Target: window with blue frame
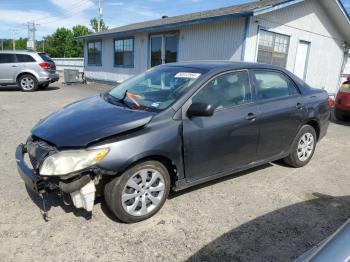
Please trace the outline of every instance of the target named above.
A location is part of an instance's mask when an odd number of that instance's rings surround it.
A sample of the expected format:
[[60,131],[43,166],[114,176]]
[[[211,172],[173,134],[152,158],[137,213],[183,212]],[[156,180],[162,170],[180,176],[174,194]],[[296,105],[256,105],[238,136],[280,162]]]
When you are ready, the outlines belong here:
[[128,67],[133,67],[134,65],[134,39],[132,38],[129,38],[125,39],[118,39],[114,41],[114,60],[115,66]]
[[87,43],[88,47],[88,65],[101,65],[101,61],[102,45],[102,41],[92,41]]

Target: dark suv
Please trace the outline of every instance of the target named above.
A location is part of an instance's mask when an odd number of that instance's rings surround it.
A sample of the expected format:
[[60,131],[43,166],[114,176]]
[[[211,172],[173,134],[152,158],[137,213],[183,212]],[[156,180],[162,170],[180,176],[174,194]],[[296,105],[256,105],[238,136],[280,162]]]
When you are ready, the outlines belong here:
[[[240,171],[280,159],[294,167],[302,167],[311,160],[317,143],[326,133],[329,123],[328,95],[324,90],[314,89],[286,70],[274,66],[258,64],[221,62],[203,63],[176,63],[156,67],[127,81],[110,91],[74,103],[40,121],[33,129],[26,143],[17,146],[16,157],[19,172],[28,187],[41,194],[46,191],[59,190],[70,194],[75,206],[92,211],[96,191],[104,195],[108,206],[119,219],[126,222],[137,222],[152,216],[161,208],[167,197],[170,189],[179,190]],[[32,168],[28,167],[24,160],[25,152],[29,155]]]
[[43,53],[39,53],[31,51],[0,51],[0,85],[12,85],[16,84],[24,91],[34,91],[40,88],[45,88],[49,86],[49,84],[59,80],[59,76],[56,72],[56,67],[54,62],[47,54]]

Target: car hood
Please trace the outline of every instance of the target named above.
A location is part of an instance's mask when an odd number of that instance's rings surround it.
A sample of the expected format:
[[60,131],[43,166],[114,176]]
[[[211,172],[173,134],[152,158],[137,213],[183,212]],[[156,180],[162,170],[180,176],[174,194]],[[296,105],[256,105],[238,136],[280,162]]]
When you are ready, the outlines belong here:
[[32,129],[32,135],[51,143],[59,147],[85,147],[90,143],[108,137],[137,128],[141,127],[149,123],[155,113],[143,111],[133,110],[111,104],[105,101],[102,96],[98,95],[81,100],[71,104],[42,120]]

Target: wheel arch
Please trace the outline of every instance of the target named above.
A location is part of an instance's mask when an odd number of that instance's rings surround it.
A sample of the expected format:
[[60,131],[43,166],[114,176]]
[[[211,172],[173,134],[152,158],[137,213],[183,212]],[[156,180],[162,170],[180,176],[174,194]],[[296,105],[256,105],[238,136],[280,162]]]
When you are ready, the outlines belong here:
[[36,80],[39,81],[38,78],[38,77],[35,73],[35,72],[27,71],[25,71],[21,72],[17,75],[16,80],[17,84],[21,76],[22,77],[24,75],[30,75],[34,77],[35,77]]
[[316,132],[317,140],[319,140],[320,136],[320,126],[319,122],[315,119],[312,119],[308,120],[306,123],[305,121],[305,125],[309,125],[314,128],[315,132]]
[[165,154],[150,154],[148,155],[142,155],[131,159],[122,167],[120,172],[118,172],[118,176],[119,175],[125,172],[126,170],[131,168],[136,165],[146,161],[157,161],[163,164],[167,169],[168,170],[171,182],[171,186],[174,186],[178,178],[179,166],[168,156],[163,155]]

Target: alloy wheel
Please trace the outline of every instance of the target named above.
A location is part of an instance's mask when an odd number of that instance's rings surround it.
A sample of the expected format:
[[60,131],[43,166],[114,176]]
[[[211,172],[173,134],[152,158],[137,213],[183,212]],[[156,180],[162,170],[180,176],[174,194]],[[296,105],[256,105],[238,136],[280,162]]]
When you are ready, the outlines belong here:
[[33,89],[35,84],[33,79],[29,77],[26,77],[22,78],[20,83],[23,90],[28,90],[28,91]]
[[164,179],[160,172],[152,169],[142,169],[131,176],[127,182],[122,192],[122,205],[124,209],[129,215],[136,216],[143,216],[148,214],[154,210],[161,203],[164,196],[165,190],[165,184]]
[[303,162],[307,161],[311,156],[312,154],[313,153],[315,140],[313,135],[311,133],[307,132],[308,133],[303,134],[299,140],[297,151],[297,155],[299,160]]

